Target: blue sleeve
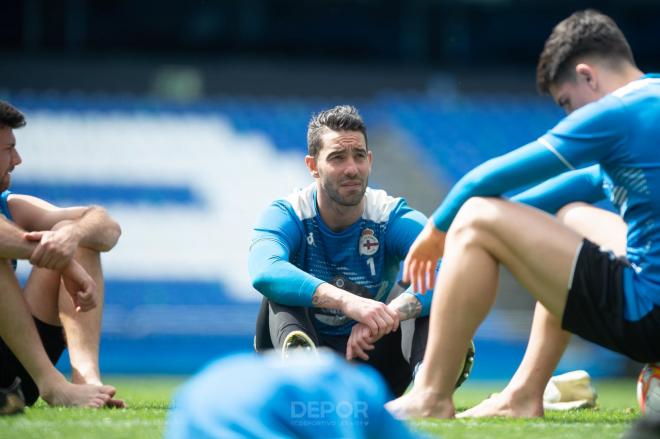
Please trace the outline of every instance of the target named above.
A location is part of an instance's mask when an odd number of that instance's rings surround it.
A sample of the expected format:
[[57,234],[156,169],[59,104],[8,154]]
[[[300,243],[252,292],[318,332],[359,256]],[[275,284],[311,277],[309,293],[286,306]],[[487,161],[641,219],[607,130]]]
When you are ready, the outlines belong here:
[[8,205],[8,196],[11,195],[11,191],[7,190],[6,190],[1,193],[0,198],[0,207],[2,211],[2,213],[8,220],[13,221],[13,219],[10,211]]
[[[387,255],[392,254],[401,261],[404,260],[410,248],[417,237],[424,227],[427,220],[425,216],[420,212],[409,207],[404,200],[401,203],[392,214],[388,228],[386,241],[387,243]],[[426,294],[414,293],[410,287],[406,292],[413,295],[418,299],[422,306],[421,316],[425,316],[429,315],[432,298],[432,290]]]
[[286,201],[281,200],[273,203],[266,210],[253,231],[253,236],[248,259],[248,269],[254,288],[270,299],[283,305],[312,307],[312,297],[316,289],[323,281],[303,271],[290,262],[292,253],[299,247],[302,236],[301,226],[291,207]]
[[606,158],[615,160],[625,153],[625,143],[629,126],[628,115],[621,100],[613,95],[609,95],[596,102],[587,105],[573,112],[547,133],[539,139],[509,153],[488,161],[469,172],[454,186],[444,201],[431,217],[437,229],[447,231],[456,214],[465,201],[474,196],[500,196],[510,191],[543,181],[568,169],[572,170],[602,161]]
[[498,197],[510,191],[542,181],[566,170],[566,165],[559,160],[555,155],[538,141],[534,141],[505,155],[492,159],[475,168],[466,174],[451,190],[443,202],[433,214],[431,218],[436,228],[446,232],[460,208],[469,198],[477,196],[485,196]]
[[599,164],[578,170],[566,172],[512,197],[511,200],[529,205],[553,214],[557,212],[560,208],[571,202],[580,201],[592,204],[604,199],[604,193],[602,187],[602,176]]
[[628,132],[630,125],[629,116],[622,101],[614,95],[609,95],[597,101],[580,108],[561,120],[558,124],[538,140],[556,154],[559,159],[566,162],[566,165],[574,169],[605,160],[618,160],[626,153],[626,143],[628,139]]

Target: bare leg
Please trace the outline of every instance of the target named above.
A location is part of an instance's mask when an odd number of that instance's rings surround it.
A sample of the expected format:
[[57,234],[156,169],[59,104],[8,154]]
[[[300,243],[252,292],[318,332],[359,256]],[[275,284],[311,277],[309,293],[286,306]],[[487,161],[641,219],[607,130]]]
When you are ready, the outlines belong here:
[[537,301],[529,342],[523,359],[512,379],[502,392],[482,402],[476,406],[458,415],[457,417],[484,417],[497,416],[520,417],[543,417],[543,393],[548,381],[562,356],[570,339],[570,333],[561,330],[561,321],[549,312]]
[[[462,413],[457,417],[485,417],[490,416],[535,417],[543,415],[543,393],[546,385],[563,354],[570,339],[570,333],[562,330],[560,320],[548,312],[541,304],[537,303],[528,346],[521,364],[505,389],[497,395]],[[619,216],[583,203],[573,203],[561,209],[556,216],[561,222],[590,240],[612,250],[619,255],[625,254],[626,240],[626,226]]]
[[28,307],[27,303],[22,294],[14,273],[6,260],[0,262],[0,335],[25,368],[36,383],[42,398],[51,405],[102,407],[114,395],[115,389],[109,386],[77,385],[69,383],[53,366],[45,352]]
[[424,366],[410,393],[388,404],[388,409],[399,417],[424,416],[451,417],[455,414],[452,398],[455,377],[468,343],[492,306],[496,294],[498,265],[502,262],[521,283],[554,315],[561,319],[566,300],[569,280],[576,255],[581,243],[581,236],[558,222],[555,218],[530,207],[498,199],[473,198],[464,205],[454,221],[447,236],[443,261],[435,289],[431,313],[431,325]]
[[72,370],[72,381],[76,383],[101,384],[99,365],[99,354],[100,330],[104,296],[104,286],[99,253],[88,249],[79,248],[76,255],[76,259],[95,281],[97,288],[98,305],[92,310],[85,312],[76,312],[70,296],[62,284],[60,284],[59,297],[59,316],[66,334]]
[[[98,305],[92,310],[85,312],[76,312],[69,294],[62,283],[60,284],[59,297],[59,317],[66,335],[72,370],[72,379],[73,383],[102,385],[99,361],[100,334],[104,297],[104,282],[99,252],[80,247],[77,251],[76,259],[93,279],[97,287]],[[107,405],[115,407],[125,407],[124,401],[113,399]]]

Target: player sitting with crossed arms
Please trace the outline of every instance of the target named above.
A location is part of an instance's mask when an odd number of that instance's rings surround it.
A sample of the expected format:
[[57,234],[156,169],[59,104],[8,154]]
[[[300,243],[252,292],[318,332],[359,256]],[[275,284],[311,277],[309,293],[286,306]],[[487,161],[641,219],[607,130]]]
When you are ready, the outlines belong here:
[[[124,407],[123,401],[114,399],[115,389],[102,384],[99,368],[99,343],[103,296],[103,277],[99,253],[113,249],[121,233],[119,225],[99,206],[59,208],[32,196],[13,194],[8,191],[12,170],[23,161],[16,149],[16,141],[13,130],[25,125],[25,116],[9,104],[0,100],[0,191],[0,283],[0,387],[10,388],[3,398],[10,407],[4,408],[8,412],[20,411],[25,403],[31,406],[40,396],[51,405],[99,407],[104,406]],[[68,382],[53,366],[67,345],[73,372],[73,384]],[[33,268],[22,291],[15,273],[16,259],[29,260]]]
[[[348,106],[339,106],[314,115],[308,126],[308,152],[305,162],[315,182],[306,187],[272,203],[266,210],[255,228],[249,258],[249,267],[254,287],[265,296],[258,319],[255,346],[259,351],[273,347],[284,351],[301,345],[313,350],[316,346],[327,346],[347,358],[367,362],[379,371],[394,394],[401,395],[409,384],[414,367],[422,361],[427,336],[428,312],[431,296],[403,292],[387,304],[388,297],[395,286],[400,264],[426,221],[424,215],[410,208],[404,200],[367,187],[372,161],[372,153],[367,144],[366,126],[355,108]],[[400,321],[415,319],[410,360],[402,353]],[[466,348],[471,342],[467,340],[463,350],[463,359],[469,367],[472,359],[466,360]]]

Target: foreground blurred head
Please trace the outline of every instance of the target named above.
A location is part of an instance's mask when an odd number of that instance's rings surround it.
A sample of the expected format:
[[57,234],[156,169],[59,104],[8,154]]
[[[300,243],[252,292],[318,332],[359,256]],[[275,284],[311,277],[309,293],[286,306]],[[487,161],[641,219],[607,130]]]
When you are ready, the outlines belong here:
[[540,92],[551,95],[554,99],[567,113],[599,99],[617,88],[616,84],[610,84],[609,77],[613,75],[624,75],[636,68],[631,49],[623,33],[611,18],[592,9],[577,12],[557,24],[546,41],[537,66],[537,85]]
[[327,110],[313,116],[309,123],[307,132],[308,154],[305,159],[311,174],[317,181],[320,189],[334,202],[342,206],[354,206],[359,205],[365,193],[371,168],[372,156],[368,149],[367,140],[366,126],[356,108],[346,105],[342,105]]
[[26,122],[23,114],[7,102],[0,101],[0,192],[8,189],[10,185],[11,173],[16,166],[20,164],[22,160],[16,149],[16,139],[12,130],[25,126]]
[[194,377],[176,393],[168,418],[165,439],[190,438],[208,438],[249,437],[272,438],[288,437],[301,439],[323,437],[376,439],[410,439],[417,436],[385,410],[384,404],[391,396],[383,379],[376,370],[366,365],[350,364],[330,350],[319,349],[318,356],[298,351],[283,361],[280,353],[272,351],[263,355],[243,354],[227,357],[214,362]]

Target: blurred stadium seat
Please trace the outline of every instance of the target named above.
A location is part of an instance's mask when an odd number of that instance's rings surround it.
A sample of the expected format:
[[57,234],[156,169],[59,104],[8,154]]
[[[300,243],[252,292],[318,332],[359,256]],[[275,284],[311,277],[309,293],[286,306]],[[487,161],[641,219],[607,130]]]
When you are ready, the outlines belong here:
[[[251,227],[264,207],[272,200],[310,181],[301,159],[306,151],[305,128],[311,113],[335,102],[319,99],[248,98],[230,97],[184,104],[114,96],[23,95],[9,96],[9,100],[28,114],[29,128],[16,132],[24,163],[14,173],[14,191],[31,193],[61,205],[100,203],[108,208],[125,230],[119,246],[104,259],[107,287],[103,335],[102,368],[107,372],[189,373],[198,369],[207,361],[225,353],[250,349],[258,295],[250,286],[246,265]],[[547,100],[516,95],[476,95],[444,98],[411,94],[385,94],[356,102],[372,132],[384,127],[406,133],[410,143],[399,146],[435,163],[440,180],[452,183],[477,163],[534,139],[562,116]],[[503,378],[514,370],[524,350],[531,313],[494,312],[477,333],[477,359],[473,378]],[[593,375],[615,372],[620,365],[616,356],[597,348],[580,346],[564,359],[563,368],[588,368]],[[28,265],[18,268],[25,277]]]

